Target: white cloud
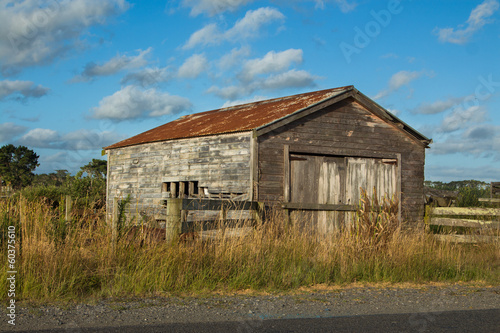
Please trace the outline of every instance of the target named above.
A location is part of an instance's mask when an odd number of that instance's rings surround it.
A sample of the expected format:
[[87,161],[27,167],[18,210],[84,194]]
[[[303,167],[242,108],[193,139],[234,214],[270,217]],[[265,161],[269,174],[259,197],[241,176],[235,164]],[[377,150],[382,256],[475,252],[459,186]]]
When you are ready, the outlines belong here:
[[16,1],[0,0],[0,53],[0,61],[4,75],[15,73],[29,66],[43,65],[51,62],[56,58],[71,50],[81,47],[86,42],[82,37],[87,28],[97,25],[104,25],[109,18],[121,14],[129,8],[128,2],[124,0],[51,0],[42,2],[35,0]]
[[496,137],[500,137],[500,126],[496,126],[487,124],[479,124],[481,125],[476,125],[469,128],[464,132],[463,137],[470,140],[490,140]]
[[98,150],[105,146],[121,140],[125,137],[109,130],[100,132],[92,130],[83,129],[64,134],[61,134],[56,131],[49,129],[37,128],[32,130],[31,130],[20,138],[17,143],[30,147],[39,148],[60,149],[77,151],[78,150]]
[[472,106],[466,109],[458,107],[450,114],[445,117],[442,122],[438,130],[439,132],[446,133],[453,132],[468,127],[472,123],[479,123],[484,121],[486,115],[486,111],[483,107],[479,106]]
[[242,6],[253,1],[254,0],[183,0],[182,5],[186,7],[191,7],[191,16],[196,16],[203,13],[211,16],[227,11],[233,11]]
[[240,48],[233,48],[230,53],[227,54],[220,58],[218,62],[218,67],[223,70],[227,70],[233,67],[242,63],[243,62],[243,58],[248,57],[250,54],[250,48],[245,46],[244,46]]
[[478,146],[477,142],[473,142],[460,139],[455,137],[451,140],[447,140],[443,142],[437,141],[432,144],[432,148],[428,153],[438,155],[459,154],[468,155],[479,156],[484,153],[484,147]]
[[379,92],[373,99],[377,100],[387,96],[392,93],[398,90],[402,87],[407,85],[413,81],[421,76],[424,72],[410,71],[399,71],[392,76],[389,81],[387,88]]
[[10,123],[6,123],[0,124],[0,142],[8,142],[12,140],[17,136],[25,132],[28,128],[24,126],[17,125],[13,123],[9,122]]
[[166,82],[173,78],[173,74],[170,72],[168,67],[159,68],[157,67],[152,67],[150,68],[145,68],[137,72],[127,74],[121,81],[121,84],[127,84],[131,82],[138,84],[143,87],[154,85],[159,83]]
[[221,98],[232,101],[260,90],[275,90],[289,88],[311,87],[315,85],[314,80],[318,78],[303,70],[297,70],[293,69],[286,72],[273,75],[263,78],[259,78],[249,82],[241,82],[237,85],[233,85],[221,88],[213,86],[207,90],[208,93],[212,93]]
[[205,46],[212,44],[212,45],[216,45],[220,43],[224,38],[224,34],[220,31],[215,23],[212,23],[193,33],[183,47],[183,49],[189,49],[194,47],[198,45]]
[[224,41],[238,41],[256,36],[264,25],[268,24],[274,21],[282,21],[285,17],[279,10],[268,7],[265,7],[247,11],[244,17],[236,22],[233,27],[225,31],[221,31],[216,24],[212,23],[193,33],[183,47],[183,49],[190,49],[199,45],[203,46],[219,44]]
[[309,72],[302,70],[297,70],[293,69],[283,73],[273,75],[265,79],[262,83],[258,83],[255,89],[266,89],[271,90],[287,88],[294,87],[294,88],[303,87],[311,87],[315,85],[314,80],[318,77],[312,76]]
[[471,96],[464,97],[451,97],[445,100],[439,100],[432,103],[425,103],[421,104],[411,111],[413,113],[424,114],[437,114],[445,111],[452,108],[457,105],[462,103],[467,100],[471,98]]
[[60,139],[59,135],[56,131],[49,129],[37,128],[31,130],[20,138],[18,142],[23,145],[31,147],[44,148],[50,148],[52,144]]
[[40,166],[36,169],[37,173],[51,173],[57,170],[66,170],[73,174],[80,170],[78,169],[87,163],[88,160],[83,158],[80,154],[76,154],[75,152],[71,153],[67,151],[60,151],[55,154],[51,155],[40,154],[39,162]]
[[207,93],[211,93],[223,99],[231,100],[235,100],[241,96],[247,95],[252,93],[252,88],[248,86],[242,85],[231,85],[233,86],[229,86],[221,88],[214,86],[210,87],[207,91]]
[[[342,0],[333,0],[332,2],[334,2],[340,9],[344,14],[353,10],[357,7],[357,5],[354,1]],[[325,0],[313,0],[316,4],[316,8],[324,9],[325,5],[325,2],[329,2],[331,1]]]
[[300,49],[290,49],[280,52],[270,51],[262,58],[260,58],[249,60],[243,65],[243,68],[239,75],[240,79],[244,81],[249,81],[253,80],[255,76],[262,74],[273,73],[280,72],[290,67],[292,63],[299,64],[303,62],[303,51]]
[[468,19],[464,25],[459,26],[459,28],[435,28],[434,33],[438,35],[438,37],[441,42],[447,42],[457,44],[463,44],[467,43],[474,33],[481,29],[485,25],[494,21],[492,20],[487,20],[499,9],[499,3],[495,0],[485,0],[485,1],[473,9]]
[[199,76],[203,72],[208,70],[209,64],[207,58],[202,54],[195,54],[188,58],[181,66],[178,71],[178,76],[182,78],[195,78]]
[[113,75],[123,70],[128,69],[133,69],[142,67],[147,64],[146,56],[152,51],[151,47],[145,50],[136,50],[139,54],[136,56],[118,55],[107,62],[101,65],[96,64],[92,62],[87,64],[81,74],[75,77],[72,81],[75,82],[88,81],[98,76],[106,76]]
[[131,119],[138,119],[148,117],[155,117],[178,113],[190,109],[191,105],[188,99],[178,96],[174,96],[152,89],[142,90],[134,86],[126,86],[112,95],[104,98],[99,102],[99,106],[92,109],[92,117],[98,119],[108,119],[117,121],[121,121]]
[[[213,86],[206,91],[212,93],[221,98],[233,101],[247,95],[259,90],[274,90],[287,88],[310,87],[315,85],[314,81],[319,78],[304,70],[289,69],[292,65],[302,63],[303,59],[303,51],[300,49],[289,49],[281,52],[271,51],[262,57],[248,60],[243,62],[242,68],[236,77],[238,83],[222,87]],[[238,51],[233,50],[235,54]]]
[[497,161],[500,161],[500,126],[497,126],[483,123],[481,124],[472,125],[460,133],[448,136],[443,140],[437,140],[433,143],[432,148],[429,153],[438,155],[457,154],[461,154],[466,156],[470,156],[486,158],[492,158]]
[[62,135],[61,136],[61,141],[62,143],[61,148],[65,149],[74,150],[89,150],[100,149],[103,147],[119,141],[125,138],[124,136],[111,131],[104,131],[100,132],[86,129],[83,129],[75,131]]
[[22,99],[22,100],[30,98],[39,98],[46,95],[51,89],[44,87],[40,85],[36,85],[31,81],[22,81],[18,80],[14,81],[4,80],[0,82],[0,101],[7,97],[13,95],[15,99]]
[[268,7],[263,7],[255,10],[251,10],[247,11],[244,17],[236,22],[236,24],[230,29],[226,31],[225,35],[226,39],[232,40],[252,37],[257,34],[261,27],[273,21],[281,21],[285,19],[285,17],[281,12],[276,9]]

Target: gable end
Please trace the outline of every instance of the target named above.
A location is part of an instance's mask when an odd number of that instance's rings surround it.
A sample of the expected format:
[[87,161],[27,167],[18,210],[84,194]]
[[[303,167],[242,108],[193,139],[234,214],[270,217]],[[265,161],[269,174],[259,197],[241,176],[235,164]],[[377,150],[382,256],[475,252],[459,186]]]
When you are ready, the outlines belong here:
[[378,104],[363,94],[353,87],[349,87],[351,88],[340,94],[320,102],[299,110],[282,118],[255,129],[255,135],[260,136],[270,132],[295,121],[303,118],[309,115],[319,111],[325,108],[351,98],[365,107],[372,113],[385,122],[391,125],[405,134],[426,148],[429,148],[429,145],[432,141],[386,110]]

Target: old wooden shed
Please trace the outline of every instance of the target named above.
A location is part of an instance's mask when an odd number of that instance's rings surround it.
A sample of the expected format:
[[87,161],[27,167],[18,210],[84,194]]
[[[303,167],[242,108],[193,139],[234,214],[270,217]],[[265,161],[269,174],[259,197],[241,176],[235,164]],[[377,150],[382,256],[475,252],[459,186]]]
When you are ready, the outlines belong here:
[[331,230],[339,223],[338,212],[359,202],[361,187],[371,193],[375,187],[379,197],[386,194],[400,199],[400,211],[405,221],[415,221],[423,218],[424,206],[423,191],[425,151],[431,141],[351,86],[347,86],[245,104],[186,116],[104,148],[108,155],[107,205],[111,213],[113,198],[131,196],[131,212],[161,217],[161,202],[168,197],[197,198],[220,198],[259,201],[289,209],[297,213],[303,210],[312,212],[312,217],[322,229]]

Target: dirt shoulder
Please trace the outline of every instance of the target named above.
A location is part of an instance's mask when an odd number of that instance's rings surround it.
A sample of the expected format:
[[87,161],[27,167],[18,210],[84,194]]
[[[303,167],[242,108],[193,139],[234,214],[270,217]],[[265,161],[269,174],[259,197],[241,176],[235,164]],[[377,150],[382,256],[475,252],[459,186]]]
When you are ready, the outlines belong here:
[[165,323],[203,322],[226,321],[240,321],[243,327],[250,327],[256,322],[268,319],[291,318],[307,318],[380,314],[415,313],[415,323],[422,323],[422,320],[435,320],[441,312],[459,310],[500,309],[500,286],[458,285],[392,285],[329,287],[318,286],[289,293],[269,294],[245,292],[233,294],[222,294],[158,297],[127,299],[111,299],[84,302],[76,304],[28,306],[18,303],[16,310],[15,327],[9,324],[5,305],[1,309],[0,331],[32,331],[55,328],[78,332],[78,328],[140,325],[155,325]]

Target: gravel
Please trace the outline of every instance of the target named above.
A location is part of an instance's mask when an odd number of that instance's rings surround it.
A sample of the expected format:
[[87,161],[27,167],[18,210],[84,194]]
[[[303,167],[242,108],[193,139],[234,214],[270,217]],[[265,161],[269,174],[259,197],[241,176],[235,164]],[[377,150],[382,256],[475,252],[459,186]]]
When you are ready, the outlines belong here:
[[291,318],[308,318],[381,314],[409,313],[431,320],[438,317],[441,312],[459,310],[500,309],[500,286],[478,286],[458,284],[454,285],[382,286],[316,287],[290,293],[262,294],[241,293],[229,295],[178,296],[122,299],[109,299],[62,305],[57,303],[35,306],[16,304],[15,326],[9,325],[6,306],[2,307],[1,331],[32,331],[55,328],[78,332],[78,328],[142,325],[156,325],[166,323],[233,321],[240,321],[243,327],[250,327],[249,323],[253,323],[268,319]]

